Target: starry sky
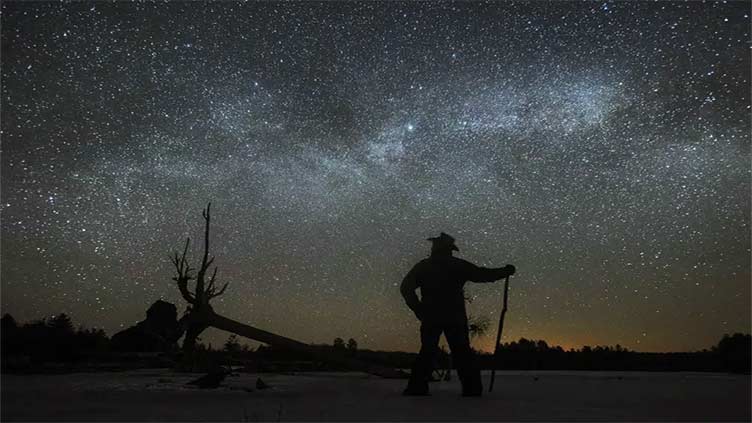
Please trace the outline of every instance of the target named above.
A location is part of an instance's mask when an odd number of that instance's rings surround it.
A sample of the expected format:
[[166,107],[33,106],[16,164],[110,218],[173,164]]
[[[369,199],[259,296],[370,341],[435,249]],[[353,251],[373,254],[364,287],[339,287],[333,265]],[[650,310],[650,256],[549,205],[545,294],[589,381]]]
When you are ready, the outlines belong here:
[[[2,1],[1,308],[21,322],[65,311],[77,323],[104,328],[110,334],[143,319],[146,308],[160,297],[184,309],[168,258],[189,237],[202,237],[201,208],[213,201],[212,243],[221,282],[230,282],[227,293],[213,302],[215,310],[230,318],[306,342],[329,343],[336,337],[355,338],[362,348],[414,351],[418,348],[417,323],[398,292],[404,274],[430,251],[426,238],[444,231],[456,237],[461,257],[484,266],[514,265],[504,339],[539,338],[564,347],[617,344],[640,351],[693,351],[715,345],[724,333],[750,332],[750,4],[746,2],[619,2],[439,3],[27,2]],[[492,350],[503,284],[468,284],[469,313],[495,322],[488,334],[473,341],[475,348]],[[220,345],[228,334],[209,329],[202,340]]]

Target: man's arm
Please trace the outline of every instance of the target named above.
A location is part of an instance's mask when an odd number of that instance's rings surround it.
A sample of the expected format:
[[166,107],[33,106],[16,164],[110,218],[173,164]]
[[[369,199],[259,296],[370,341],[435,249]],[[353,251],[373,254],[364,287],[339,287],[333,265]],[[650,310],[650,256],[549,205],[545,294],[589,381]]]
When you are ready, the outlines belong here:
[[474,282],[486,283],[487,282],[492,282],[514,274],[516,269],[513,265],[508,265],[498,268],[489,268],[481,267],[466,261],[462,259],[464,276],[468,280]]
[[400,287],[400,291],[407,305],[415,314],[418,319],[422,321],[422,305],[415,291],[418,287],[417,273],[415,265],[408,273],[403,280]]

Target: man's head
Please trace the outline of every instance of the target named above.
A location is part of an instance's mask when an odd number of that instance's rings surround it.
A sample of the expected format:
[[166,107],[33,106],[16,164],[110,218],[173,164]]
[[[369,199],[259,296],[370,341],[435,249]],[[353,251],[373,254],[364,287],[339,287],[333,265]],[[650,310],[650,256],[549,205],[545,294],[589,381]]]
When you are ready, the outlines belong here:
[[446,253],[451,254],[452,251],[459,251],[455,244],[455,239],[451,236],[443,232],[442,231],[438,237],[431,237],[426,240],[432,241],[432,246],[431,253]]

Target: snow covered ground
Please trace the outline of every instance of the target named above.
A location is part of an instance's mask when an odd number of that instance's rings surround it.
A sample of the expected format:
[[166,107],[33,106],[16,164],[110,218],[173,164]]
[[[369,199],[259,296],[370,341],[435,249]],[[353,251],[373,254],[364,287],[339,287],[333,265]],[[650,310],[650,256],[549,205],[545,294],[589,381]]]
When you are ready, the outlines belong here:
[[[394,420],[469,421],[487,420],[546,421],[750,421],[750,376],[704,373],[510,371],[498,372],[494,392],[481,398],[462,398],[458,381],[431,383],[432,397],[404,397],[400,395],[405,380],[388,380],[357,373],[303,373],[295,375],[263,374],[242,374],[228,377],[220,389],[202,390],[184,384],[200,375],[173,373],[168,370],[155,369],[116,373],[84,373],[64,375],[2,375],[2,421],[157,421],[278,421],[305,420],[331,421]],[[261,390],[255,388],[257,376],[273,388]],[[487,388],[489,375],[484,374]]]

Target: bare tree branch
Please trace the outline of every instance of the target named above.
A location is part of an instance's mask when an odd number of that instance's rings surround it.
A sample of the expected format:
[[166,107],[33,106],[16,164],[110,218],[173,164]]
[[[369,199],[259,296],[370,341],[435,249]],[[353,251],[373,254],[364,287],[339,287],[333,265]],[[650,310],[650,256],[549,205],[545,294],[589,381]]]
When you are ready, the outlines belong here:
[[[213,264],[216,257],[210,255],[211,202],[208,202],[206,208],[202,211],[202,215],[205,221],[204,236],[204,249],[200,265],[197,270],[189,265],[187,255],[190,244],[190,238],[187,239],[181,256],[177,253],[170,257],[176,271],[176,275],[172,279],[177,282],[178,287],[184,299],[200,313],[204,310],[211,310],[209,303],[210,300],[224,293],[228,285],[228,282],[219,290],[217,290],[216,279],[218,272],[218,267],[215,266],[210,278],[207,278],[207,272]],[[192,293],[187,283],[192,280],[196,282]]]
[[199,268],[196,279],[196,298],[200,301],[204,301],[205,295],[207,302],[209,298],[206,294],[205,283],[205,275],[208,267],[210,228],[211,215],[210,214],[211,202],[209,202],[206,209],[202,211],[202,215],[205,221],[205,229],[204,250],[200,268]]
[[224,293],[226,289],[229,284],[229,282],[228,282],[223,285],[223,286],[220,290],[220,291],[216,293],[211,295],[210,298],[214,298],[220,296]]
[[216,275],[219,267],[215,267],[207,288],[207,291],[210,295],[214,293],[214,286]]
[[205,229],[204,253],[202,261],[202,270],[206,270],[208,267],[209,243],[210,222],[211,218],[210,213],[211,202],[209,202],[206,209],[204,210],[203,215],[206,222]]
[[182,257],[179,257],[177,253],[170,259],[175,266],[177,275],[172,279],[177,282],[177,284],[181,294],[185,300],[191,304],[195,304],[195,297],[188,289],[187,285],[189,280],[193,279],[190,273],[193,269],[187,264],[186,256],[190,241],[190,238],[187,238]]

